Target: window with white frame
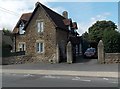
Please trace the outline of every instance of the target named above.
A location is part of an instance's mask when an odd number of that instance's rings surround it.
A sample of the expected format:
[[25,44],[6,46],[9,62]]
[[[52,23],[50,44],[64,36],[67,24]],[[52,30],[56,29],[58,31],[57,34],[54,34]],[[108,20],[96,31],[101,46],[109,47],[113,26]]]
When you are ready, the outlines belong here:
[[36,52],[39,53],[43,53],[44,51],[44,43],[43,42],[40,42],[36,43]]
[[19,47],[19,51],[25,51],[26,49],[26,47],[25,42],[20,42],[18,46]]
[[21,23],[19,26],[19,34],[24,34],[25,31],[23,30],[24,26],[24,23]]
[[39,32],[43,32],[44,28],[43,25],[44,25],[43,21],[37,21],[37,31]]

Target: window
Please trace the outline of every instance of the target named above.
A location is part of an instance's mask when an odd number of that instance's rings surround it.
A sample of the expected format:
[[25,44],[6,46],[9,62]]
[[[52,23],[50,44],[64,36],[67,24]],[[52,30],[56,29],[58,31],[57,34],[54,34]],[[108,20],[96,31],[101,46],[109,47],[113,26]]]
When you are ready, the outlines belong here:
[[43,32],[43,21],[37,21],[37,31],[39,32]]
[[24,34],[25,31],[23,30],[24,26],[24,24],[22,22],[19,27],[19,32],[20,34]]
[[71,28],[72,27],[68,26],[68,29],[71,30]]
[[19,43],[19,51],[25,51],[26,47],[25,48],[25,43],[21,43],[23,42]]
[[44,49],[44,45],[41,41],[40,43],[36,43],[36,52],[39,53],[43,53]]

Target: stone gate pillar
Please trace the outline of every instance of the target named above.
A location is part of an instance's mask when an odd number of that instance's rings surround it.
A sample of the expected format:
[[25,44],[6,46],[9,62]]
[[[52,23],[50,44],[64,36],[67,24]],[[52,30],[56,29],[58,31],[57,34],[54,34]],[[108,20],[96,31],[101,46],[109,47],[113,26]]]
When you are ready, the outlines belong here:
[[98,44],[98,63],[104,63],[105,61],[104,49],[104,45],[102,40],[100,40]]
[[72,45],[70,41],[69,41],[67,45],[67,63],[71,64],[73,61],[73,56],[72,49]]

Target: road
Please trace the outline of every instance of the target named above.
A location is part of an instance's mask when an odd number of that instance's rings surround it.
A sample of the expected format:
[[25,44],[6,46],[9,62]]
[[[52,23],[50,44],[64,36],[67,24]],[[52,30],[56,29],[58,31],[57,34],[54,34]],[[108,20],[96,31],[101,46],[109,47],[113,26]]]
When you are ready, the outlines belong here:
[[86,62],[88,63],[75,63],[71,64],[63,63],[56,64],[44,63],[37,63],[33,64],[35,63],[31,64],[33,63],[29,64],[24,64],[10,65],[6,65],[2,66],[2,69],[19,69],[22,70],[20,69],[35,70],[41,70],[39,69],[44,70],[68,70],[72,71],[70,70],[79,71],[103,71],[108,72],[106,71],[111,72],[118,72],[118,64],[90,64],[90,62]]
[[90,77],[84,77],[68,76],[61,76],[45,75],[27,74],[23,74],[7,73],[3,73],[2,76],[2,86],[5,87],[117,87],[118,85],[118,79],[116,78],[106,78]]

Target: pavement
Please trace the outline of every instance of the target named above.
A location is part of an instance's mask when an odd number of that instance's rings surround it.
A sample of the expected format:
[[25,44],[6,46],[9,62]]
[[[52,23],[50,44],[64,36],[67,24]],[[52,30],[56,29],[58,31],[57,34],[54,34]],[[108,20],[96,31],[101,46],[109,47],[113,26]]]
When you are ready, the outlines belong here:
[[91,62],[88,63],[88,62],[84,63],[75,63],[71,64],[63,63],[56,64],[44,63],[28,64],[7,65],[2,66],[2,71],[0,72],[5,73],[12,73],[27,74],[33,74],[48,75],[58,75],[73,76],[91,77],[105,77],[118,78],[118,64],[99,64]]

